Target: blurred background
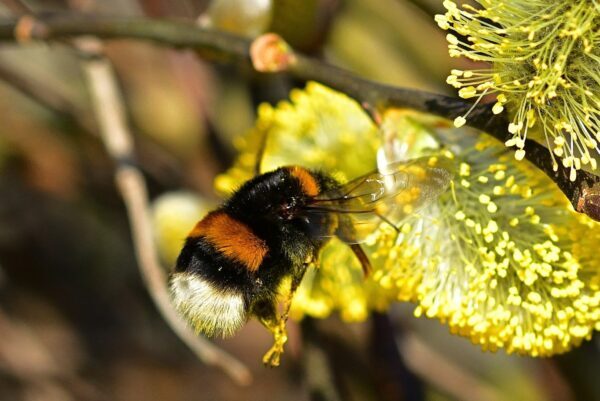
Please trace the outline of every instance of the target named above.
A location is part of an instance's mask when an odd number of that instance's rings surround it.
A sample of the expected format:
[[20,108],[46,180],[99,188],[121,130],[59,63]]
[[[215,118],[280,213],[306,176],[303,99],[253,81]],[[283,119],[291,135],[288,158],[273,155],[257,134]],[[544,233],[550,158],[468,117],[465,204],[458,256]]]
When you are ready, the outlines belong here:
[[[260,358],[272,343],[269,333],[253,321],[235,338],[217,343],[250,367],[254,377],[253,384],[241,388],[220,370],[203,365],[173,333],[155,309],[142,283],[135,261],[125,207],[114,185],[114,165],[100,141],[79,59],[68,45],[31,43],[24,46],[4,43],[0,47],[0,400],[56,401],[77,400],[416,400],[600,400],[600,343],[597,337],[569,354],[549,360],[484,353],[464,339],[452,336],[440,322],[412,317],[412,306],[399,304],[387,315],[376,315],[362,324],[344,324],[338,318],[290,324],[290,340],[280,368],[264,369]],[[290,89],[304,84],[281,77],[255,76],[246,66],[207,64],[190,51],[174,50],[139,41],[107,41],[106,52],[116,70],[136,145],[138,159],[149,186],[159,232],[190,229],[196,221],[178,221],[177,208],[197,209],[198,217],[219,200],[213,189],[213,178],[233,163],[235,138],[252,128],[257,104],[285,99]],[[445,34],[433,23],[433,15],[443,11],[439,0],[25,0],[0,1],[1,17],[16,16],[27,8],[36,13],[78,12],[96,15],[140,16],[185,20],[250,37],[268,31],[278,32],[295,48],[381,82],[451,94],[445,80],[449,70],[464,62],[447,57]],[[169,246],[160,248],[167,267],[175,256]]]

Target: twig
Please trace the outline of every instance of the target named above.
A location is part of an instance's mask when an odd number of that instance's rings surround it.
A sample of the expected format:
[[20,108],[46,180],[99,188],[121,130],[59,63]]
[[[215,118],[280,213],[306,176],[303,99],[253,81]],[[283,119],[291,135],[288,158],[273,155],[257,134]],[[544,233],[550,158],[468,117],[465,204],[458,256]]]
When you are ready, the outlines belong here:
[[332,368],[313,319],[309,317],[305,317],[301,322],[301,326],[303,342],[303,367],[305,377],[309,391],[310,397],[312,401],[341,401],[342,399],[335,385],[336,381],[333,374]]
[[94,129],[92,119],[88,117],[87,112],[73,103],[67,98],[57,91],[52,89],[42,82],[39,82],[12,68],[4,63],[0,63],[0,80],[10,86],[52,113],[71,122],[80,129],[86,132],[93,133]]
[[176,48],[192,48],[204,57],[223,61],[242,60],[249,61],[248,56],[250,41],[245,38],[223,32],[200,28],[192,22],[163,20],[129,17],[93,17],[77,14],[61,14],[38,16],[26,15],[20,18],[0,18],[0,41],[16,42],[26,42],[31,40],[54,41],[75,38],[81,36],[93,36],[105,39],[139,39],[152,41]]
[[24,3],[20,0],[2,0],[3,5],[16,14],[26,14],[31,12],[31,10],[29,6]]
[[[135,38],[153,41],[174,47],[192,48],[205,58],[241,64],[250,62],[250,43],[247,39],[226,33],[200,28],[192,23],[138,18],[106,17],[89,17],[78,15],[57,15],[38,17],[25,16],[18,19],[0,19],[0,40],[25,42],[34,39],[47,41],[73,38],[84,35],[91,35],[101,38]],[[318,81],[343,92],[362,103],[370,104],[377,108],[393,106],[411,108],[450,119],[464,115],[473,105],[463,99],[411,89],[389,86],[363,79],[349,72],[295,52],[281,40],[274,46],[281,48],[283,65],[270,71],[284,71],[300,79]],[[583,170],[578,172],[576,182],[569,181],[570,170],[561,165],[554,171],[551,159],[545,147],[528,139],[524,147],[527,159],[553,180],[567,197],[576,210],[600,221],[600,177]],[[489,105],[477,105],[470,114],[467,123],[472,127],[486,132],[503,142],[507,139],[508,122],[504,114],[494,116]],[[259,52],[259,56],[266,53],[271,58],[273,51]],[[268,36],[263,35],[255,41],[255,45]],[[261,65],[254,57],[252,61],[257,65]]]
[[83,61],[83,67],[90,89],[93,106],[100,128],[101,138],[109,154],[117,163],[115,177],[117,186],[126,206],[131,226],[133,240],[139,267],[146,286],[152,298],[163,317],[174,331],[195,353],[205,363],[219,367],[232,377],[239,384],[250,384],[251,374],[243,364],[208,341],[195,335],[171,304],[165,272],[159,262],[152,234],[152,226],[150,221],[146,186],[143,176],[137,167],[132,163],[134,151],[132,139],[125,120],[124,107],[119,95],[113,70],[109,62],[101,56],[101,43],[95,39],[85,38],[77,41],[77,48],[91,56]]
[[[473,107],[472,103],[459,98],[412,89],[391,86],[364,79],[350,72],[295,52],[280,38],[274,34],[264,34],[252,43],[250,52],[253,64],[256,69],[263,72],[287,72],[300,79],[317,81],[342,92],[363,104],[368,105],[367,110],[380,110],[389,107],[409,108],[437,115],[452,120],[457,117],[465,115]],[[595,220],[600,221],[600,177],[584,170],[579,170],[575,181],[569,180],[570,169],[560,165],[555,172],[548,149],[536,142],[528,139],[525,143],[526,158],[555,182],[577,211],[586,214]],[[508,138],[508,121],[505,114],[493,115],[492,105],[476,105],[468,115],[467,125],[487,133],[504,143]]]
[[[92,120],[88,113],[62,94],[40,81],[28,76],[4,63],[0,63],[0,80],[11,87],[57,116],[64,118],[85,132],[94,133],[94,125]],[[15,15],[34,15],[33,9],[21,0],[0,0],[5,7]]]
[[462,367],[454,363],[438,353],[413,334],[406,333],[400,344],[401,352],[411,370],[425,381],[433,384],[440,389],[457,399],[463,401],[477,401],[481,400],[494,401],[507,400],[504,396],[493,387],[486,384],[472,375]]
[[600,387],[598,384],[598,368],[600,364],[600,350],[593,342],[586,342],[580,347],[562,355],[555,356],[553,359],[557,364],[558,369],[573,391],[575,400],[600,400]]
[[405,358],[399,351],[395,337],[403,334],[394,328],[387,313],[373,312],[371,316],[371,328],[368,354],[371,362],[372,375],[379,393],[379,399],[388,400],[421,401],[425,399],[423,384],[406,365]]

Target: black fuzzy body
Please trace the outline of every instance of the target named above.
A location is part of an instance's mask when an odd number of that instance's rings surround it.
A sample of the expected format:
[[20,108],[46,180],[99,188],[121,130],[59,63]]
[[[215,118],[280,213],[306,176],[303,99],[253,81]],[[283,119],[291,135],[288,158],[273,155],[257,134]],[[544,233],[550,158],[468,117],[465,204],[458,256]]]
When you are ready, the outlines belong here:
[[[188,237],[177,261],[175,272],[183,272],[196,274],[216,288],[224,292],[234,292],[243,294],[247,310],[256,314],[263,304],[273,306],[279,286],[285,277],[301,275],[306,267],[306,261],[316,256],[325,242],[323,233],[332,229],[333,223],[325,213],[317,222],[314,217],[309,218],[302,213],[303,207],[310,203],[314,196],[306,193],[306,188],[291,172],[290,168],[281,168],[252,178],[236,191],[218,210],[247,226],[252,232],[266,244],[268,250],[257,270],[251,271],[242,263],[226,256],[204,237]],[[330,177],[322,173],[310,171],[310,175],[318,185],[320,192],[335,188],[339,185]]]

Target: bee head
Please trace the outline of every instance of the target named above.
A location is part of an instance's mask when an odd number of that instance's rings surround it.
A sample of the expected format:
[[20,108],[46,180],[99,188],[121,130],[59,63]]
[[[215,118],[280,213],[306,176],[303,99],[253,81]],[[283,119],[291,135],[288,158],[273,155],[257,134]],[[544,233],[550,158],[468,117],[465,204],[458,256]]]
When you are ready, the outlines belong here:
[[206,279],[192,272],[176,272],[171,276],[170,287],[173,301],[176,308],[188,321],[195,330],[209,337],[229,337],[235,334],[246,322],[248,315],[243,293],[234,289],[225,289],[219,288]]
[[298,167],[284,167],[271,172],[260,175],[245,183],[230,199],[225,207],[230,206],[230,211],[242,218],[256,217],[260,220],[268,220],[279,222],[285,222],[293,219],[297,210],[305,204],[310,195],[306,190],[301,181],[295,177],[293,172]]

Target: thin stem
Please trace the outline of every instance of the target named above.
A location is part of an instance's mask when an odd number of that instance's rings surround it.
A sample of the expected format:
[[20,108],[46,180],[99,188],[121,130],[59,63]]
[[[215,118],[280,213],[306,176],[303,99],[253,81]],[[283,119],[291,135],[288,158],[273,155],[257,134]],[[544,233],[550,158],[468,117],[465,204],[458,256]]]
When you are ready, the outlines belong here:
[[[296,62],[289,65],[285,70],[302,79],[319,81],[346,94],[362,103],[366,103],[376,110],[392,107],[410,108],[440,116],[452,120],[456,117],[463,115],[472,107],[472,103],[458,98],[411,89],[394,87],[366,80],[344,70],[317,60],[296,54]],[[526,158],[555,182],[577,211],[583,212],[581,204],[586,202],[587,189],[600,187],[600,177],[584,170],[579,171],[575,181],[570,180],[570,169],[561,166],[555,171],[548,149],[533,140],[526,140],[525,144]],[[475,107],[469,114],[468,125],[491,135],[501,142],[505,142],[509,138],[508,129],[508,121],[505,114],[494,115],[490,105],[483,104]],[[592,213],[585,211],[592,219],[600,220],[600,213],[590,207]]]
[[336,382],[329,359],[321,340],[319,332],[313,319],[309,317],[302,319],[301,326],[304,352],[303,355],[304,362],[303,364],[306,383],[308,387],[311,401],[341,401],[342,399],[336,386]]
[[132,234],[138,265],[146,286],[153,300],[164,319],[174,331],[195,353],[205,363],[219,367],[240,384],[250,384],[251,374],[243,364],[202,337],[196,336],[179,315],[171,303],[167,283],[167,278],[159,261],[152,233],[153,229],[150,218],[146,185],[142,173],[131,162],[134,157],[134,147],[131,134],[126,123],[124,109],[112,67],[106,58],[100,57],[101,43],[95,39],[88,38],[77,40],[77,47],[90,56],[82,62],[90,90],[94,112],[100,126],[100,135],[108,153],[117,163],[117,169],[115,174],[116,184],[125,204],[131,225]]
[[427,382],[429,382],[454,398],[461,400],[470,401],[486,400],[493,401],[500,401],[505,399],[497,389],[483,382],[477,377],[463,367],[446,358],[431,348],[424,342],[413,334],[406,334],[400,344],[400,350],[410,370]]
[[8,66],[6,63],[0,62],[0,81],[8,85],[39,105],[58,117],[63,118],[74,124],[80,129],[86,132],[90,133],[94,132],[93,119],[89,116],[87,111],[82,109],[72,102],[62,94],[42,82],[36,80],[20,71]]
[[249,40],[235,35],[201,28],[190,22],[182,21],[157,20],[144,18],[126,17],[93,17],[76,14],[60,14],[56,15],[35,16],[26,15],[18,19],[12,18],[0,18],[0,41],[19,42],[23,43],[32,40],[63,40],[87,35],[105,39],[139,39],[152,41],[176,48],[192,48],[204,57],[226,61],[243,59],[248,60]]
[[404,333],[398,331],[393,325],[389,316],[384,313],[374,312],[371,316],[371,326],[369,350],[368,354],[372,365],[373,377],[379,390],[379,397],[382,401],[386,400],[425,401],[424,387],[422,383],[407,366],[403,355],[400,354],[396,341],[396,336]]
[[28,6],[20,0],[1,0],[2,4],[14,13],[17,14],[26,14],[31,12],[31,10],[29,6]]

